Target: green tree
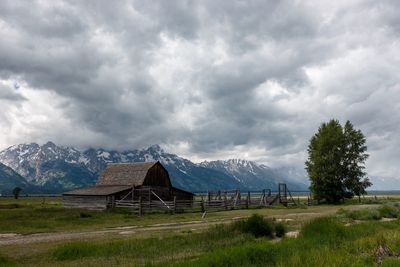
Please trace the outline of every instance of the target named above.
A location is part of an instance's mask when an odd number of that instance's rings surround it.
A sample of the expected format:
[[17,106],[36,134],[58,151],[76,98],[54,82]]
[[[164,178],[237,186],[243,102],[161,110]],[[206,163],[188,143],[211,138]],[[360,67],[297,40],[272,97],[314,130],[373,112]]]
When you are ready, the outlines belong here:
[[345,188],[349,189],[348,192],[351,196],[356,195],[358,196],[360,201],[360,196],[366,193],[365,189],[373,184],[366,177],[365,166],[365,162],[369,155],[365,152],[367,151],[366,140],[364,136],[360,130],[356,130],[353,126],[350,121],[347,121],[344,127],[345,149],[345,156],[343,162],[345,182]]
[[19,187],[15,187],[12,192],[14,196],[15,199],[18,199],[19,195],[22,190],[23,189]]
[[365,193],[365,188],[371,185],[364,171],[365,167],[365,160],[369,157],[366,153],[367,148],[365,144],[366,141],[364,136],[360,130],[356,130],[348,120],[343,128],[337,120],[331,120],[327,123],[323,123],[319,128],[317,133],[311,138],[308,150],[308,159],[306,162],[306,169],[310,178],[311,184],[310,188],[315,198],[319,201],[324,200],[330,203],[336,203],[345,198],[350,198],[357,194],[359,196]]

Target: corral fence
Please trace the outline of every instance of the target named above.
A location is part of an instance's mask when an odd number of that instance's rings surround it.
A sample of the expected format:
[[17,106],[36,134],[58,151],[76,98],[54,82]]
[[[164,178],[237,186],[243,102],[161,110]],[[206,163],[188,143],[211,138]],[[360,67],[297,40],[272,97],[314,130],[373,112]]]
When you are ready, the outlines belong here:
[[169,211],[174,213],[181,212],[201,212],[205,214],[206,211],[213,211],[239,209],[259,207],[268,207],[277,204],[281,204],[286,206],[291,205],[298,205],[287,188],[285,184],[280,184],[278,193],[272,193],[271,190],[267,189],[257,192],[249,192],[242,194],[239,189],[233,190],[226,190],[214,192],[209,192],[205,195],[197,195],[191,200],[179,200],[175,196],[172,201],[165,201],[154,192],[151,193],[157,197],[156,200],[149,198],[145,199],[140,197],[136,200],[127,199],[117,200],[111,205],[114,207],[127,208],[131,208],[133,213],[137,213],[139,215],[156,211]]

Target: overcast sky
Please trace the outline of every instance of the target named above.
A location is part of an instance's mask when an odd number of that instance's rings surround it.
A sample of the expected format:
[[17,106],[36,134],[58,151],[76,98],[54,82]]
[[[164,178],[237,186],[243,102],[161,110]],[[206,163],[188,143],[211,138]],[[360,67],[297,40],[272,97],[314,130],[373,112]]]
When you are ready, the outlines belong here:
[[323,121],[336,118],[343,122],[349,120],[366,134],[370,156],[367,164],[370,175],[397,176],[400,156],[400,1],[337,1],[293,1],[214,1],[29,1],[1,0],[0,8],[0,150],[17,143],[52,141],[60,145],[71,145],[79,148],[98,147],[121,150],[161,144],[169,151],[194,160],[240,158],[256,160],[274,166],[285,164],[301,166],[306,158],[306,148],[309,140]]

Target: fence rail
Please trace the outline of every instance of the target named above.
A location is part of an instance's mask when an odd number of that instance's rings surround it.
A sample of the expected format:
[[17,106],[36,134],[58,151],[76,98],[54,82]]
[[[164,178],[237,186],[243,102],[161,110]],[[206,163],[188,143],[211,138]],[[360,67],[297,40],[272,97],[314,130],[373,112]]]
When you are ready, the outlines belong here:
[[186,200],[164,201],[155,200],[147,201],[149,200],[144,201],[138,200],[134,201],[130,200],[116,200],[114,204],[115,207],[131,208],[133,212],[135,212],[141,215],[145,213],[156,211],[161,211],[182,212],[187,211],[196,212],[203,212],[213,210],[226,210],[247,208],[256,207],[265,207],[273,205],[276,201],[277,197],[269,197],[264,199],[256,198],[235,199],[199,200],[192,200],[194,201]]
[[[134,194],[134,190],[126,194],[125,196],[118,200],[113,199],[107,204],[111,207],[120,207],[129,208],[141,215],[149,212],[161,210],[168,210],[174,212],[178,212],[189,211],[193,212],[198,211],[204,212],[210,210],[224,210],[244,208],[268,206],[275,204],[280,203],[286,206],[289,204],[296,204],[292,197],[292,196],[286,185],[281,183],[277,194],[272,194],[271,190],[267,189],[257,192],[249,192],[242,194],[239,189],[218,191],[213,192],[211,191],[207,192],[207,195],[196,196],[192,199],[181,200],[174,196],[172,202],[170,198],[164,199],[162,198],[163,194],[158,194],[150,188],[148,188],[145,195],[140,194]],[[137,199],[133,199],[135,195]]]

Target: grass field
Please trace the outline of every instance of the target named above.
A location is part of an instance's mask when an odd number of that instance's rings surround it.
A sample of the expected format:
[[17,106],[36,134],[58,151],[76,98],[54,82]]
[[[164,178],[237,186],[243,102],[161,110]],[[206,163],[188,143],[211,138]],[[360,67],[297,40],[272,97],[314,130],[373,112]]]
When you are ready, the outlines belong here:
[[[148,214],[140,218],[128,209],[116,209],[108,211],[95,211],[75,209],[62,209],[61,198],[21,198],[17,200],[10,198],[0,198],[0,233],[13,233],[26,234],[46,232],[74,231],[103,229],[108,227],[129,226],[144,226],[159,223],[176,223],[197,220],[201,220],[201,213],[186,213],[176,214],[162,213]],[[357,207],[359,202],[351,199],[346,205],[336,206],[323,205],[310,207],[304,205],[293,209],[280,206],[265,209],[245,209],[229,211],[209,212],[203,221],[210,221],[227,219],[248,216],[255,212],[265,216],[289,217],[295,221],[302,221],[301,214],[306,213],[309,215],[314,212],[316,216],[332,214],[341,207],[353,206]],[[376,200],[368,198],[364,200],[363,204],[377,204],[391,201],[400,200],[400,196],[392,196],[390,197],[380,198]],[[295,214],[291,215],[293,210],[295,210]]]
[[[91,238],[85,235],[68,241],[62,239],[50,241],[42,241],[1,245],[0,234],[0,266],[231,266],[375,266],[378,260],[374,252],[381,246],[388,249],[395,254],[400,252],[400,231],[398,198],[393,196],[391,199],[374,200],[373,203],[389,203],[385,206],[369,204],[356,205],[352,202],[344,205],[326,205],[296,208],[286,208],[280,207],[265,209],[237,210],[209,213],[202,221],[200,213],[168,214],[152,214],[141,217],[131,214],[129,210],[109,211],[66,210],[61,207],[59,199],[26,198],[17,200],[9,199],[0,199],[0,233],[19,233],[31,235],[31,233],[59,233],[66,232],[89,233],[94,230],[138,226],[131,234],[122,235],[120,230]],[[245,218],[254,213],[284,222],[289,231],[300,230],[300,236],[296,238],[285,237],[281,240],[264,237],[256,237],[251,234],[236,230],[231,227],[232,219]],[[397,257],[382,255],[383,266],[400,266],[400,262]],[[382,221],[381,217],[392,218],[393,221]],[[166,224],[164,228],[153,227],[160,224]],[[168,227],[170,223],[178,224],[177,227]]]

